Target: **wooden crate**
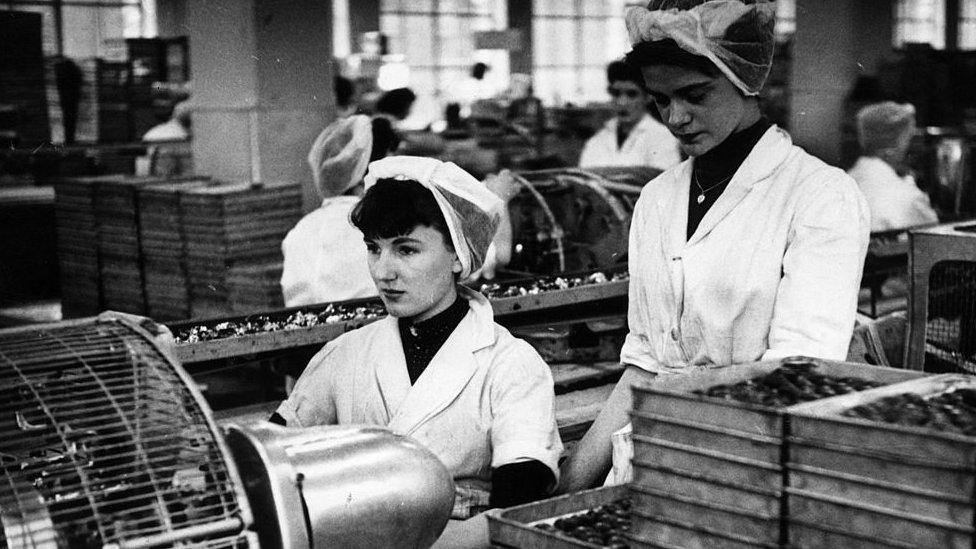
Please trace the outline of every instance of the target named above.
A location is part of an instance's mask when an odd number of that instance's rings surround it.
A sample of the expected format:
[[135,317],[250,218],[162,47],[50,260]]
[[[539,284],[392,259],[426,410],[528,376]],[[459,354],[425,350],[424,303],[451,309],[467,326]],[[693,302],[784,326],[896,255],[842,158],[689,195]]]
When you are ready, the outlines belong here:
[[739,536],[720,533],[697,523],[683,523],[647,513],[639,509],[632,508],[632,524],[629,536],[632,547],[643,548],[710,549],[755,549],[760,548],[773,549],[778,546],[774,544],[757,544]]
[[975,388],[976,380],[972,376],[949,374],[910,381],[797,406],[790,411],[791,434],[787,492],[791,539],[798,547],[816,547],[818,529],[829,528],[887,543],[908,543],[916,546],[971,547],[975,510],[976,437],[842,416],[846,410],[887,397],[908,393],[931,397],[959,388]]
[[[675,524],[683,524],[706,527],[712,532],[721,536],[734,536],[739,540],[759,545],[776,545],[781,534],[780,514],[778,505],[763,513],[749,511],[739,507],[720,504],[708,499],[702,500],[678,493],[670,487],[666,490],[651,489],[638,484],[631,484],[632,509],[636,509],[647,515]],[[670,542],[675,540],[651,538],[651,541]]]
[[[825,494],[816,494],[788,487],[790,512],[789,521],[820,526],[831,526],[840,531],[885,544],[906,542],[915,547],[970,549],[972,545],[973,528],[922,517],[915,513],[900,512],[885,508],[835,497]],[[818,547],[813,545],[801,545],[795,538],[791,538],[795,547]]]
[[[788,534],[780,518],[787,514],[785,493],[788,425],[786,418],[787,407],[777,408],[693,394],[717,385],[730,385],[767,374],[784,365],[782,360],[695,371],[675,376],[663,376],[646,385],[633,387],[634,470],[636,487],[674,498],[691,498],[689,505],[698,505],[698,511],[681,517],[666,515],[667,519],[708,528],[715,534],[760,544],[775,545],[785,540]],[[918,372],[848,363],[803,359],[815,364],[815,373],[832,377],[853,377],[881,383],[895,383],[924,376]],[[654,503],[654,499],[635,499],[635,508],[658,517],[665,510],[681,512],[681,505],[656,506],[654,510],[639,507],[643,503]],[[725,521],[700,510],[712,506],[745,512],[728,514]],[[747,528],[752,528],[752,535],[743,535]]]
[[552,519],[589,510],[628,495],[628,486],[622,485],[584,491],[505,509],[497,509],[488,512],[489,537],[493,547],[520,549],[569,549],[588,548],[595,549],[601,547],[590,543],[536,528],[535,524]]

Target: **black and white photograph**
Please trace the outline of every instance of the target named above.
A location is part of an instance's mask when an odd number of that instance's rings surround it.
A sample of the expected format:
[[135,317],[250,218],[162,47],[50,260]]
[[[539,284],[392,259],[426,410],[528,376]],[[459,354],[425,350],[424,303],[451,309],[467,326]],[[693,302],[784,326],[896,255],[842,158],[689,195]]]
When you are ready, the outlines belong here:
[[0,0],[0,549],[973,549],[976,545],[976,0]]

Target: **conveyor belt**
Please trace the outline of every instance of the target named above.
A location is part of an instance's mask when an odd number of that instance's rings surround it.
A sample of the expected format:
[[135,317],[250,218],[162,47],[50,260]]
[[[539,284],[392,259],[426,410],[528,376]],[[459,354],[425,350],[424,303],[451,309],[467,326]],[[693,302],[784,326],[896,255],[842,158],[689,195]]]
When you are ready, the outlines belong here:
[[[584,281],[597,273],[587,273],[505,283],[511,285],[545,281],[546,285],[555,284],[560,277],[567,286],[567,280],[583,281],[578,286],[561,289],[544,290],[524,295],[491,299],[497,322],[503,325],[538,323],[563,317],[567,315],[596,314],[600,304],[611,302],[624,306],[629,282],[624,271],[601,273],[605,282],[593,283]],[[204,341],[182,342],[176,346],[176,356],[184,365],[238,357],[250,357],[264,353],[282,352],[298,348],[322,345],[347,331],[360,327],[382,317],[376,316],[372,318],[356,318],[331,322],[316,321],[315,325],[236,335]],[[260,314],[170,324],[169,328],[181,341],[190,328],[202,326],[214,329],[234,323],[260,323],[267,321],[280,324],[297,313],[315,316],[326,311],[330,305],[352,308],[375,304],[377,300],[358,300],[349,302],[286,309]]]

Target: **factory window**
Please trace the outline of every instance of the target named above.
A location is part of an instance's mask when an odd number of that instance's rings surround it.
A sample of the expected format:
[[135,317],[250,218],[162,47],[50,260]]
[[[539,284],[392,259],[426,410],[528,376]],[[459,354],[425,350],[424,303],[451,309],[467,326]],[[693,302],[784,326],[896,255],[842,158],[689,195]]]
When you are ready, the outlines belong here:
[[43,15],[42,44],[44,56],[60,53],[73,58],[116,57],[123,38],[148,37],[156,35],[155,0],[3,0],[0,4],[0,9],[38,13]]
[[625,9],[630,5],[643,5],[625,0],[533,0],[533,47],[534,83],[536,95],[549,104],[573,102],[603,101],[606,97],[605,67],[610,61],[622,57],[629,49],[624,17]]
[[959,48],[966,50],[976,50],[976,0],[961,0],[959,26]]
[[926,43],[937,49],[945,49],[945,0],[898,0],[895,18],[894,43],[895,47],[901,47],[908,43]]
[[408,124],[422,125],[442,118],[449,88],[469,75],[472,64],[477,61],[483,61],[491,67],[485,78],[494,89],[504,89],[508,83],[508,51],[475,49],[474,32],[505,29],[507,25],[505,0],[381,0],[380,31],[388,37],[389,53],[403,56],[403,60],[409,70],[409,85],[418,97]]

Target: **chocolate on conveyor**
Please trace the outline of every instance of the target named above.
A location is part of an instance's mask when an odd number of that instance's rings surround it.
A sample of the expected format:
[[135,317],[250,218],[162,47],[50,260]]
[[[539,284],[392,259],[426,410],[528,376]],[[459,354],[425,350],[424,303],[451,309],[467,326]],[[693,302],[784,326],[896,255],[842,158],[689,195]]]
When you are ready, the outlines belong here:
[[385,308],[380,302],[356,306],[347,306],[339,304],[328,304],[321,312],[312,312],[296,311],[283,320],[274,320],[267,316],[257,316],[246,320],[221,322],[212,326],[202,325],[190,327],[175,334],[176,343],[194,343],[253,334],[295,329],[355,320],[369,320],[386,314]]
[[[387,314],[381,302],[377,301],[356,306],[339,304],[328,304],[320,311],[303,310],[294,312],[285,319],[275,319],[268,315],[255,316],[240,320],[226,321],[211,325],[203,324],[181,330],[175,334],[175,339],[178,344],[189,344],[255,334],[303,328],[354,320],[369,320]],[[609,278],[604,272],[596,272],[585,276],[567,277],[553,276],[536,279],[526,285],[497,283],[483,285],[480,290],[489,299],[533,295],[551,291],[605,283],[627,279],[629,274],[625,271],[612,274]]]
[[920,395],[909,393],[888,397],[843,411],[843,415],[872,421],[919,427],[971,436],[976,435],[976,390],[961,388],[927,398]]
[[511,284],[499,283],[485,284],[481,286],[480,292],[490,299],[494,299],[538,294],[549,291],[560,290],[596,284],[611,282],[628,279],[628,272],[622,272],[614,273],[608,278],[604,272],[597,272],[587,275],[571,277],[565,276],[555,276],[543,277],[526,284]]
[[625,549],[630,546],[623,534],[630,530],[631,518],[630,510],[631,506],[630,500],[626,498],[621,498],[612,502],[587,511],[560,518],[551,524],[547,522],[538,524],[536,528],[564,535],[593,544],[616,549]]
[[880,386],[880,383],[869,381],[854,377],[832,377],[816,373],[815,363],[805,362],[784,365],[765,375],[730,385],[719,385],[693,392],[697,394],[772,407],[785,407],[800,403]]

